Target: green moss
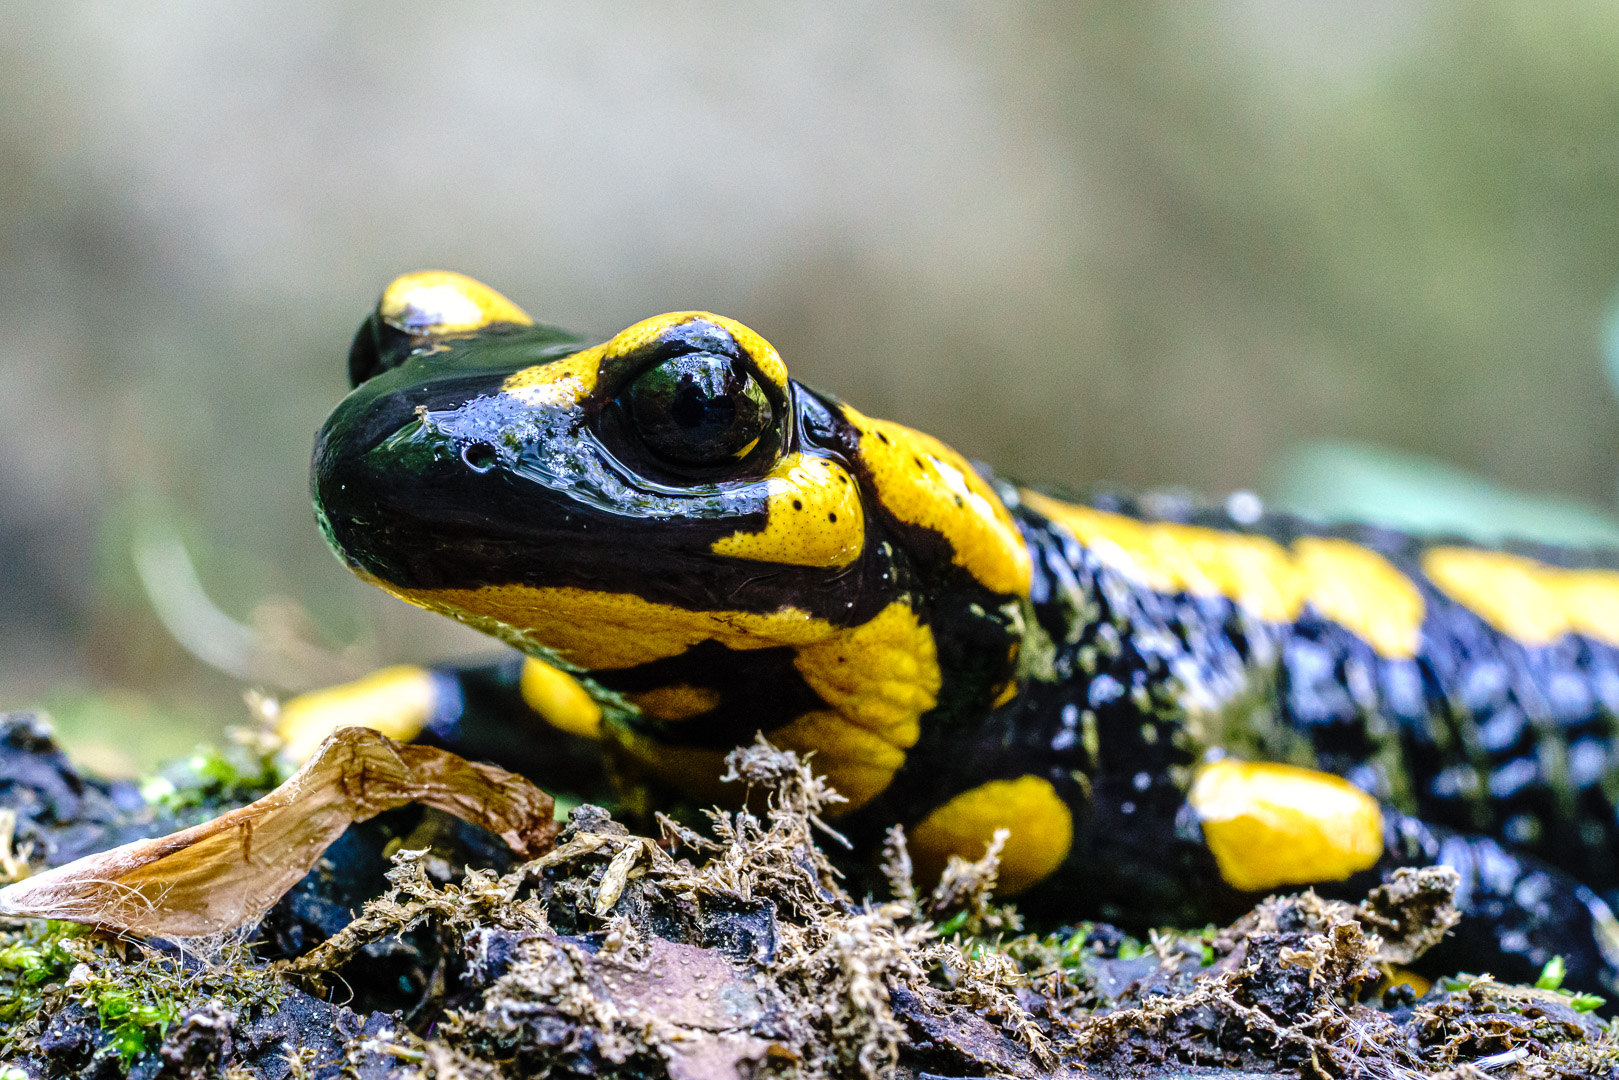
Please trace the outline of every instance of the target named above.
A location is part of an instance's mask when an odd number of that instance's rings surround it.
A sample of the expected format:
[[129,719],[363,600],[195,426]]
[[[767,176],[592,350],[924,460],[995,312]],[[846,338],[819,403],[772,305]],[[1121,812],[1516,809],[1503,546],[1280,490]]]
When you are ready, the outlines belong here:
[[202,746],[188,757],[169,763],[142,785],[141,792],[147,802],[171,813],[201,807],[216,810],[253,801],[277,785],[285,777],[273,758],[255,753],[245,747],[234,746],[221,750]]
[[213,999],[236,1011],[275,1006],[284,997],[284,988],[274,975],[254,964],[245,949],[225,953],[206,965],[114,940],[75,924],[29,921],[0,933],[0,1059],[30,1049],[48,1017],[75,1002],[93,1011],[99,1027],[109,1035],[108,1047],[126,1068],[141,1054],[154,1050],[185,1011]]
[[102,1028],[111,1034],[111,1044],[126,1066],[138,1055],[158,1045],[170,1026],[180,1018],[180,1005],[171,998],[147,1002],[140,1001],[127,989],[109,984],[91,987],[89,994]]
[[85,927],[70,923],[27,921],[18,928],[0,933],[0,1020],[4,1025],[0,1030],[0,1049],[9,1050],[16,1035],[23,1029],[31,1027],[45,1001],[45,988],[64,979],[79,959],[65,944],[69,940],[84,937]]

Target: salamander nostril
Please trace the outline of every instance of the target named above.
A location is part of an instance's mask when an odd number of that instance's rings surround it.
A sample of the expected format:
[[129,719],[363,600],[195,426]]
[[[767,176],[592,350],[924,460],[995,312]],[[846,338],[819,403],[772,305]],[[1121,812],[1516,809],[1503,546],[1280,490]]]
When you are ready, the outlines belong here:
[[464,448],[461,452],[462,459],[466,465],[474,471],[480,473],[486,473],[494,468],[498,461],[498,454],[494,447],[484,443],[474,443]]

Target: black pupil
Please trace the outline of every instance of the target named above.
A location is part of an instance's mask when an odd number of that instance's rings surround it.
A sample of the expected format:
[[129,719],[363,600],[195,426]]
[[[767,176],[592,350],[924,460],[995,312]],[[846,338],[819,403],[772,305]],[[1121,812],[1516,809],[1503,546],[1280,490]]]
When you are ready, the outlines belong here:
[[628,400],[630,415],[645,444],[658,456],[686,465],[709,465],[739,458],[770,424],[772,414],[769,402],[753,375],[730,358],[712,353],[695,353],[672,358],[646,371],[630,385]]

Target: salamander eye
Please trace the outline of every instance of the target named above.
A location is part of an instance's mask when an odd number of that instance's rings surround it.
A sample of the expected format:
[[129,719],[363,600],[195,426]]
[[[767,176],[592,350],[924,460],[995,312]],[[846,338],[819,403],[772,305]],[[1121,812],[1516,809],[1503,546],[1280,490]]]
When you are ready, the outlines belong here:
[[743,457],[771,424],[773,414],[769,400],[753,375],[730,358],[702,351],[671,358],[644,372],[630,385],[626,397],[631,422],[648,448],[656,455],[682,465],[715,465]]

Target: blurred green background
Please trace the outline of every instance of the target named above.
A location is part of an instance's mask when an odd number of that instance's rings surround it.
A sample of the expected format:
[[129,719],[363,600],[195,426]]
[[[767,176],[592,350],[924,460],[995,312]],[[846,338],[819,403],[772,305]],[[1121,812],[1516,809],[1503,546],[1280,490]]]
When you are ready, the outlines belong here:
[[[742,318],[777,344],[795,375],[874,412],[924,428],[1022,478],[1259,493],[1322,514],[1367,513],[1432,528],[1612,541],[1619,410],[1603,366],[1619,272],[1619,7],[1609,3],[1244,0],[1230,3],[980,4],[531,3],[0,3],[0,706],[47,705],[86,761],[130,771],[245,719],[244,685],[286,693],[389,661],[466,655],[489,645],[353,581],[321,547],[307,502],[311,434],[342,393],[347,340],[388,278],[410,268],[449,266],[488,280],[542,319],[604,334],[663,310],[701,306]],[[191,643],[181,647],[153,609],[143,572]]]

